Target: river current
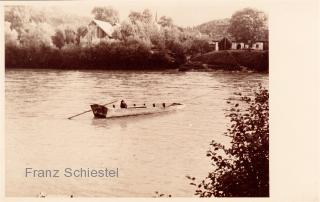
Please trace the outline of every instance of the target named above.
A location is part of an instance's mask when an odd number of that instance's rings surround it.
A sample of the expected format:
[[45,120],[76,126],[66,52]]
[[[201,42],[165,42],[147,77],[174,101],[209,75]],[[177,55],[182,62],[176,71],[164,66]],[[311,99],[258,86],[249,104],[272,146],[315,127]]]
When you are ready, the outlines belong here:
[[[209,72],[182,72],[168,71],[164,72],[148,71],[74,71],[24,69],[5,71],[5,173],[6,196],[25,197],[36,197],[41,191],[49,196],[57,196],[104,197],[153,197],[156,191],[176,197],[180,196],[189,197],[193,196],[195,188],[185,176],[189,175],[202,180],[211,168],[209,158],[205,156],[212,139],[228,145],[228,140],[223,134],[227,129],[229,121],[225,116],[231,104],[226,103],[228,99],[236,99],[238,93],[251,94],[261,84],[268,88],[268,75],[259,73],[215,71]],[[113,119],[94,119],[92,113],[87,113],[68,121],[67,117],[88,110],[92,103],[104,104],[115,99],[123,99],[130,105],[135,104],[167,102],[183,102],[187,106],[179,111],[161,114]],[[87,178],[63,177],[64,168],[79,169],[119,169],[118,177],[93,177]],[[60,170],[60,178],[26,176],[26,168]]]

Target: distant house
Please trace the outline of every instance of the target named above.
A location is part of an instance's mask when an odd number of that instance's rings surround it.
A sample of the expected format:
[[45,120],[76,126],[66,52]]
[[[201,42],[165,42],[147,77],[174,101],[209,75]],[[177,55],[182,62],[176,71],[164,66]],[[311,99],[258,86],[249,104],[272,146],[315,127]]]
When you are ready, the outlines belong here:
[[104,40],[107,40],[112,39],[112,35],[117,25],[112,25],[111,23],[99,20],[94,19],[89,23],[87,28],[84,32],[80,38],[80,43],[83,44],[89,45],[94,44],[96,44]]
[[219,49],[219,40],[214,40],[214,39],[210,41],[209,42],[209,46],[212,51],[218,51]]
[[[227,37],[221,37],[220,39],[214,38],[209,42],[211,49],[212,50],[218,51],[219,50],[229,50],[227,49],[236,50],[243,50],[247,49],[256,50],[268,50],[268,41],[266,40],[261,40],[253,42],[252,45],[249,44],[242,41],[238,41],[231,37],[225,38]],[[228,40],[227,39],[231,41],[231,45],[230,47],[228,46],[224,47],[224,43]]]
[[243,42],[233,41],[232,40],[232,44],[231,49],[236,50],[244,49],[248,48],[248,45]]
[[268,50],[268,41],[264,40],[260,40],[262,41],[257,41],[254,43],[253,43],[251,48],[255,50]]
[[266,50],[268,49],[267,46],[268,41],[257,41],[253,43],[252,43],[251,47],[249,44],[239,41],[232,41],[232,45],[231,49],[236,50],[246,49],[257,50]]

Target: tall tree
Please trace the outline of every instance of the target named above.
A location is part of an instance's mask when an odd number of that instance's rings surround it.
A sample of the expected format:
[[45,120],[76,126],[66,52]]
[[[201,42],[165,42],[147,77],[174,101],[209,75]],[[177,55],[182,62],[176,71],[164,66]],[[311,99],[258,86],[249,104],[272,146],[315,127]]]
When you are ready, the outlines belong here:
[[68,44],[72,43],[76,43],[76,33],[73,29],[69,28],[66,28],[65,31],[65,42]]
[[52,43],[57,47],[60,49],[65,45],[65,36],[63,32],[64,31],[59,30],[56,30],[56,32],[54,36],[52,36]]
[[231,49],[232,43],[228,38],[225,37],[221,39],[218,44],[219,48],[219,50],[227,50]]
[[113,36],[117,39],[123,40],[125,43],[129,37],[134,35],[134,29],[132,24],[128,22],[124,22],[126,21],[122,22],[120,26],[117,28],[113,34]]
[[237,40],[245,42],[251,42],[259,40],[265,33],[267,29],[267,18],[266,14],[260,11],[253,9],[249,8],[245,8],[245,9],[238,11],[232,15],[232,17],[230,21],[230,26],[228,30],[232,36],[234,36]]
[[51,36],[53,35],[54,31],[50,25],[46,23],[28,23],[24,25],[24,29],[22,31],[20,35],[20,44],[24,47],[30,47],[39,48],[40,46],[44,46],[48,47],[52,45],[51,40]]
[[150,10],[149,9],[145,9],[142,13],[143,22],[146,23],[151,23],[152,22],[152,18],[153,16]]
[[142,16],[140,12],[133,11],[132,10],[128,16],[132,24],[136,24],[137,22],[142,20]]
[[76,44],[79,45],[80,44],[80,40],[82,36],[84,36],[87,31],[88,31],[86,26],[81,26],[77,28],[76,39]]
[[172,18],[164,16],[162,16],[159,20],[158,24],[159,24],[163,27],[171,27],[173,25],[173,21]]
[[114,7],[109,6],[107,7],[97,7],[93,8],[92,12],[91,12],[94,16],[95,19],[104,21],[108,22],[112,24],[115,24],[119,22],[119,15],[118,11],[113,8]]
[[11,23],[6,21],[5,22],[5,45],[8,46],[14,46],[18,45],[18,34],[16,30],[14,29],[9,28],[11,27]]
[[152,16],[153,18],[151,11],[149,9],[145,9],[142,13],[135,11],[131,11],[129,15],[128,16],[131,22],[131,23],[136,24],[139,22],[145,23],[147,24],[152,22]]
[[26,24],[30,22],[31,20],[31,11],[30,13],[31,8],[26,6],[6,6],[5,9],[5,21],[7,21],[11,23],[10,28],[13,29],[17,30],[18,34],[21,34],[23,31],[25,23]]

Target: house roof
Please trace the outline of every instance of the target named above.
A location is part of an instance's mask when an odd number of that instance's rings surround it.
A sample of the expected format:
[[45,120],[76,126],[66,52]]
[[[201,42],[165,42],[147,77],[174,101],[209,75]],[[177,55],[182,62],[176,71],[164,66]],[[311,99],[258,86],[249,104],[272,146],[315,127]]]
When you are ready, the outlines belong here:
[[114,27],[108,22],[103,21],[94,19],[94,20],[91,21],[93,22],[104,31],[107,35],[111,37],[113,32],[114,32]]

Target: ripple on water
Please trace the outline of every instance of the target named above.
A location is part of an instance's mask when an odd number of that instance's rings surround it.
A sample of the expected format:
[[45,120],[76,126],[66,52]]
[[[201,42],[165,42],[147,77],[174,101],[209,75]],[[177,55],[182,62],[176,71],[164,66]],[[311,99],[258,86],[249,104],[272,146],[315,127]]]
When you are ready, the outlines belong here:
[[[71,193],[77,196],[154,196],[154,192],[169,193],[175,196],[193,196],[193,189],[184,175],[190,175],[200,178],[206,176],[210,163],[205,154],[212,139],[222,142],[227,143],[228,139],[222,135],[228,124],[225,114],[229,106],[226,102],[230,97],[236,97],[235,93],[239,92],[251,94],[253,89],[260,83],[268,87],[268,75],[253,73],[239,73],[235,74],[221,71],[176,73],[172,72],[80,71],[34,70],[25,70],[6,70],[5,76],[6,142],[6,196],[35,196],[41,191],[54,195],[67,195]],[[89,109],[91,103],[106,103],[114,99],[126,99],[128,104],[138,104],[158,102],[183,102],[188,106],[181,111],[163,114],[105,120],[93,119],[91,112],[70,121],[67,117]],[[22,177],[19,173],[23,172],[26,166],[33,166],[39,168],[89,167],[94,168],[119,168],[121,177],[117,179],[68,179],[64,178],[40,180],[33,180]]]

